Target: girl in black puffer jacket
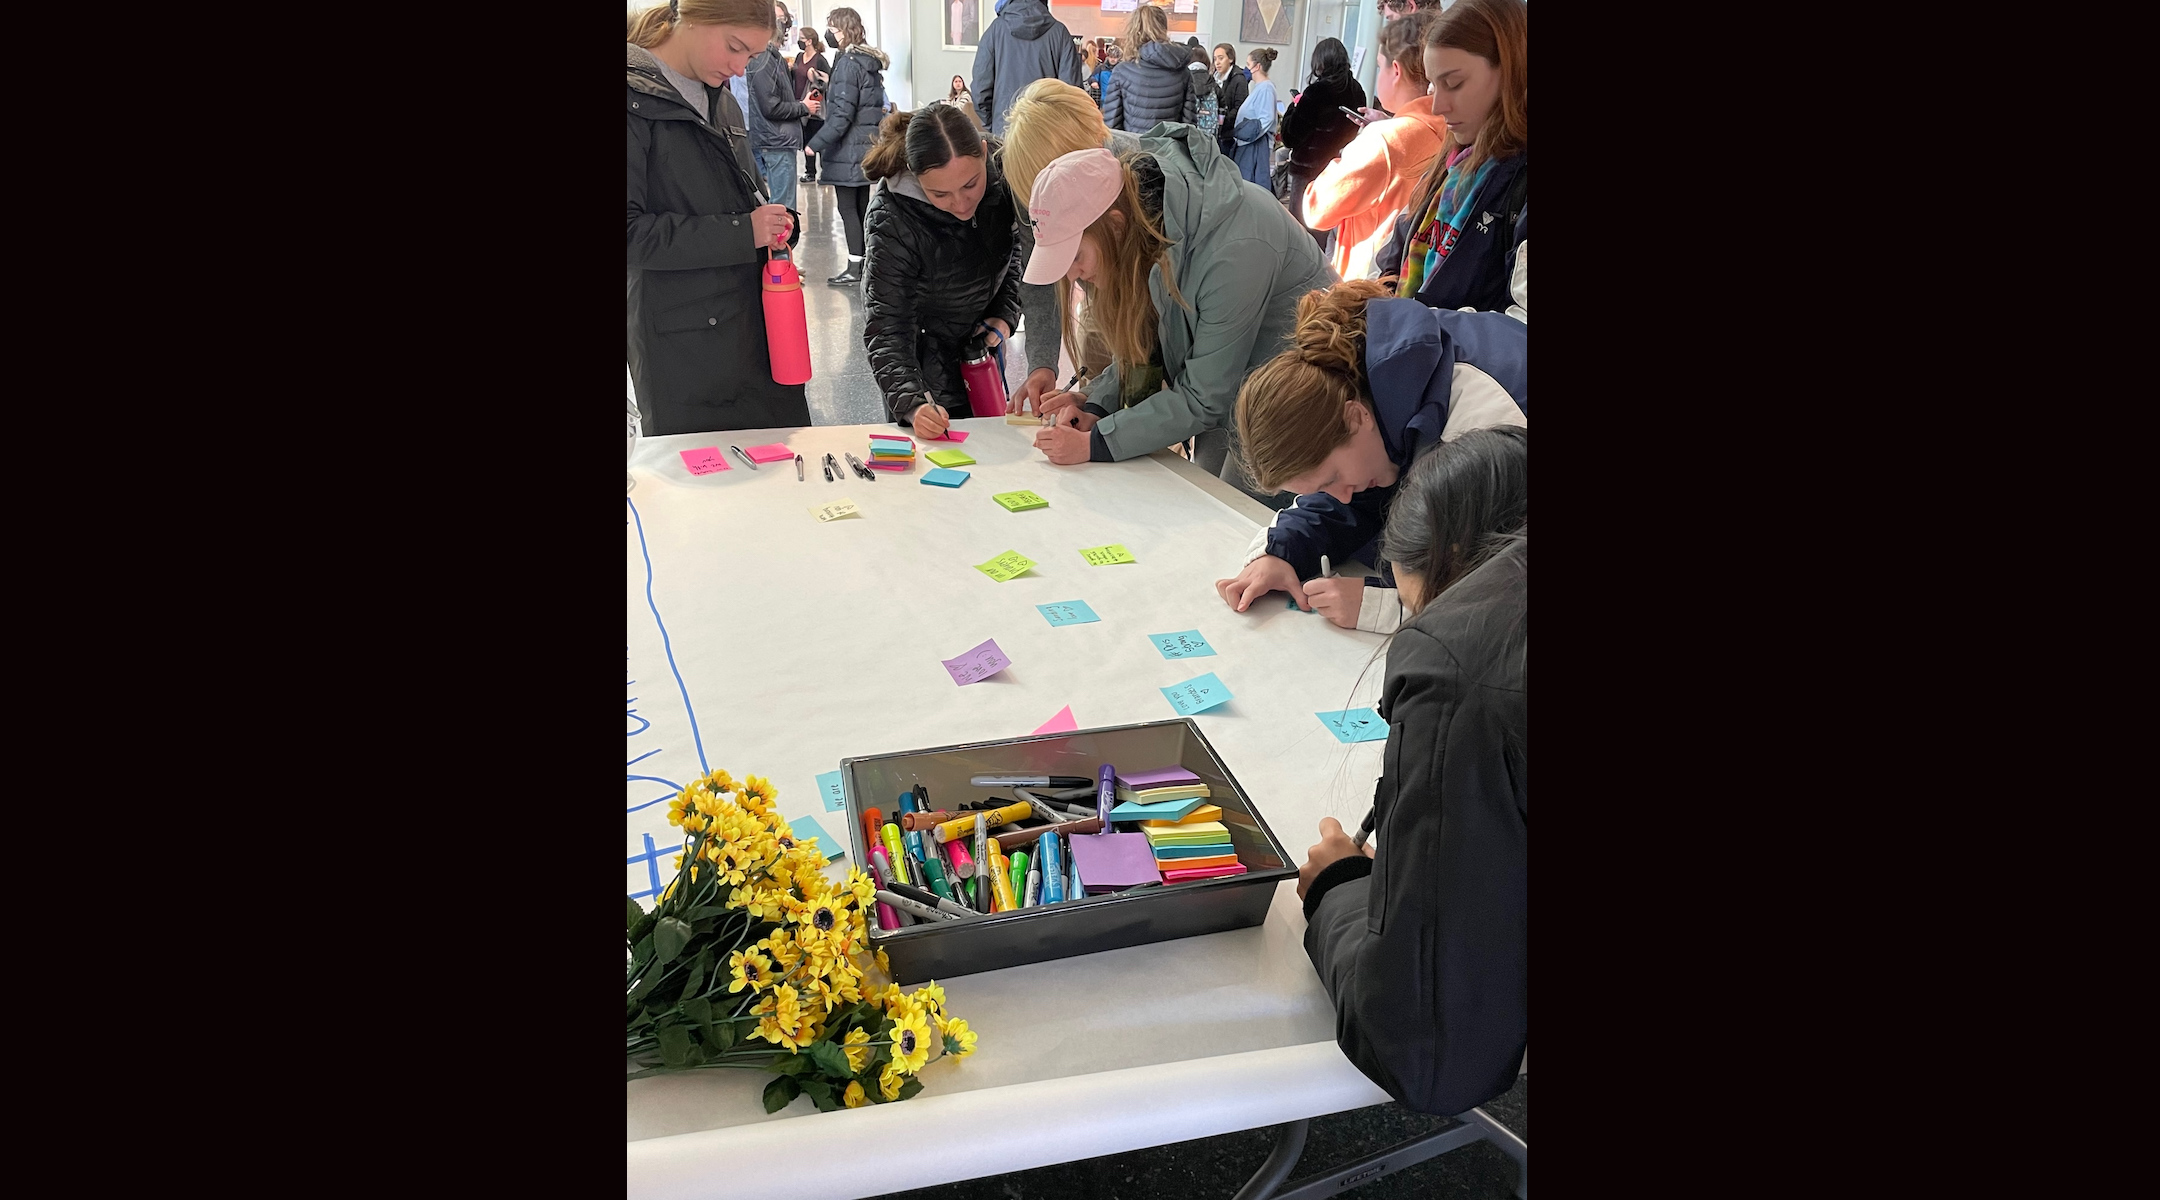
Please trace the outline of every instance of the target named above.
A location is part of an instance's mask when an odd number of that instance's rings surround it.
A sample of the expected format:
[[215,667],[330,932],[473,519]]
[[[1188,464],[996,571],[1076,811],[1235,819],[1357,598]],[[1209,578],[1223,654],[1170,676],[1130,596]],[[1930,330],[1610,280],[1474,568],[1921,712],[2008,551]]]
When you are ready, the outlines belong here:
[[927,439],[943,435],[953,415],[971,415],[960,365],[974,340],[993,347],[1009,337],[1021,313],[1020,283],[1025,256],[1033,247],[1016,234],[1015,204],[1002,177],[997,143],[983,140],[969,112],[937,102],[918,112],[888,115],[862,168],[877,185],[869,207],[865,342],[871,366],[893,420]]
[[1109,129],[1144,134],[1161,120],[1193,124],[1197,117],[1197,99],[1188,80],[1189,49],[1169,42],[1165,9],[1145,4],[1134,9],[1126,24],[1122,38],[1126,59],[1113,69],[1102,99],[1103,118]]
[[864,253],[863,221],[869,199],[870,183],[860,165],[876,138],[886,101],[882,75],[890,59],[881,51],[865,44],[866,32],[858,14],[852,8],[832,8],[827,17],[827,38],[840,50],[829,81],[823,111],[825,125],[805,147],[823,161],[825,181],[833,186],[847,241],[848,265],[842,273],[827,282],[837,286],[858,282]]
[[[1322,38],[1313,55],[1313,72],[1306,87],[1283,117],[1281,128],[1282,144],[1290,149],[1292,211],[1304,225],[1303,200],[1306,187],[1326,169],[1357,134],[1359,126],[1339,110],[1346,107],[1354,111],[1364,108],[1368,97],[1351,75],[1347,50],[1338,39]],[[1316,241],[1325,242],[1325,233],[1315,235]]]

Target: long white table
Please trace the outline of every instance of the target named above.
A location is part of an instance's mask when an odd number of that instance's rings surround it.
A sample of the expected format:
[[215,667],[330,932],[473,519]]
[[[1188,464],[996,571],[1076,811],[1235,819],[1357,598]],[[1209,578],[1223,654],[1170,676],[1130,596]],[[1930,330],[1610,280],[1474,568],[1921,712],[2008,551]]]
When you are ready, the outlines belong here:
[[[1212,582],[1233,573],[1267,510],[1170,453],[1121,463],[1056,468],[1030,446],[1030,430],[994,419],[962,420],[972,478],[958,490],[923,485],[924,461],[907,473],[824,482],[822,454],[868,456],[869,425],[648,438],[637,447],[628,497],[628,891],[647,903],[680,846],[664,803],[686,779],[712,767],[772,778],[785,816],[809,816],[844,847],[844,816],[826,811],[813,781],[845,757],[1029,734],[1068,704],[1082,729],[1176,716],[1158,688],[1214,671],[1235,699],[1195,718],[1285,847],[1300,861],[1324,815],[1353,826],[1369,804],[1385,743],[1339,744],[1314,713],[1373,704],[1384,667],[1378,636],[1339,629],[1271,594],[1240,615],[1219,600]],[[1300,945],[1305,925],[1292,881],[1283,883],[1263,926],[943,980],[949,1007],[981,1034],[975,1055],[926,1067],[922,1095],[901,1104],[819,1114],[805,1097],[775,1115],[761,1110],[762,1072],[706,1071],[629,1082],[629,1192],[632,1198],[762,1196],[759,1149],[817,1134],[820,1195],[866,1196],[1251,1128],[1387,1101],[1334,1047],[1334,1012]],[[789,461],[692,477],[678,451],[776,442],[804,456],[805,482]],[[1055,1110],[1054,1136],[973,1138],[965,1154],[922,1129],[997,1128],[996,1117]],[[939,663],[993,637],[1013,662],[999,676],[958,688]],[[1217,654],[1165,661],[1147,635],[1198,629]],[[1038,563],[1030,574],[999,584],[972,567],[1010,549]],[[1034,605],[1084,599],[1101,621],[1053,629]],[[1122,542],[1136,564],[1089,567],[1079,549]],[[990,496],[1024,488],[1047,498],[1048,508],[1010,514]],[[820,523],[809,510],[839,497],[857,502],[861,516]]]

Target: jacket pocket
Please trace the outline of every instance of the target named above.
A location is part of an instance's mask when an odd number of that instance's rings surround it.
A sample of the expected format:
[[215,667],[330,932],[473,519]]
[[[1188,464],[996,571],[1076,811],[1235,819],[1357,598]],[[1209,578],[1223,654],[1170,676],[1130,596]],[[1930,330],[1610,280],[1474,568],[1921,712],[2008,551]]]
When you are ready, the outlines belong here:
[[653,332],[663,335],[727,329],[742,318],[747,306],[747,289],[716,280],[707,294],[657,310],[653,318]]
[[1391,864],[1399,854],[1407,852],[1408,847],[1395,845],[1388,835],[1387,820],[1398,812],[1397,796],[1403,728],[1400,724],[1391,724],[1384,752],[1382,776],[1376,788],[1373,802],[1376,809],[1376,833],[1381,839],[1374,858],[1369,895],[1368,932],[1377,937],[1383,932]]

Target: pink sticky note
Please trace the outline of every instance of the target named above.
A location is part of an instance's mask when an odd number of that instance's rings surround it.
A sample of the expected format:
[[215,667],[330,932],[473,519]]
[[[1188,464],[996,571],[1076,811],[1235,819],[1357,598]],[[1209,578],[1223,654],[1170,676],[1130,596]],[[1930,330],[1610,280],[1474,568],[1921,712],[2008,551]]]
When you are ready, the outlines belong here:
[[747,448],[745,453],[753,462],[762,463],[792,459],[795,453],[784,445],[776,443]]
[[946,433],[937,439],[926,439],[930,440],[944,440],[957,443],[966,441],[969,436],[968,432],[955,429],[949,427]]
[[991,639],[951,659],[941,660],[957,685],[964,686],[980,681],[1008,667],[1011,662]]
[[1068,704],[1048,721],[1032,733],[1039,734],[1074,731],[1078,727]]
[[912,460],[903,460],[893,461],[872,459],[867,464],[871,469],[891,471],[907,471],[912,465]]
[[699,476],[731,469],[717,446],[699,449],[681,451],[680,454],[691,473]]

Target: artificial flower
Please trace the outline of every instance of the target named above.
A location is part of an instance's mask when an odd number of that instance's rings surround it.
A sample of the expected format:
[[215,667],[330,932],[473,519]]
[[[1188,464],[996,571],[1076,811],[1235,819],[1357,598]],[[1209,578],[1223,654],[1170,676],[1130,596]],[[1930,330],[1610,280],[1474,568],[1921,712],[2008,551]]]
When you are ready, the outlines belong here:
[[857,1027],[847,1034],[843,1044],[843,1050],[847,1058],[851,1072],[859,1073],[867,1067],[874,1056],[874,1050],[867,1046],[869,1039],[867,1031]]
[[861,1107],[869,1103],[867,1096],[860,1082],[851,1080],[842,1097],[847,1108],[856,1108]]
[[944,1052],[956,1058],[966,1058],[975,1051],[978,1035],[968,1027],[966,1020],[957,1017],[951,1018],[940,1015],[936,1018],[936,1024],[943,1041]]
[[733,980],[728,990],[732,993],[739,992],[748,985],[754,993],[768,986],[772,981],[772,964],[766,955],[753,950],[748,952],[734,952],[729,960]]
[[895,1064],[888,1063],[881,1074],[879,1083],[881,1092],[888,1101],[897,1100],[902,1083],[902,1078],[895,1070]]
[[911,1011],[898,1019],[891,1032],[892,1042],[892,1062],[897,1069],[906,1074],[912,1074],[924,1065],[930,1051],[930,1038],[929,1027],[923,1014],[918,1011]]
[[920,988],[913,994],[916,1002],[928,1012],[932,1014],[942,1013],[945,1008],[946,995],[943,988],[934,981]]

